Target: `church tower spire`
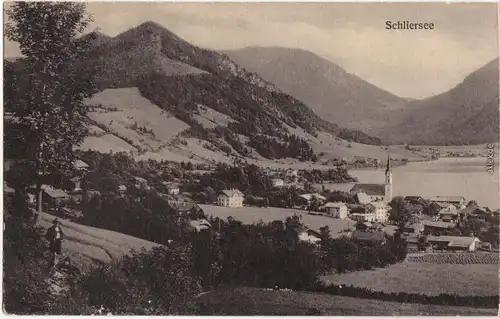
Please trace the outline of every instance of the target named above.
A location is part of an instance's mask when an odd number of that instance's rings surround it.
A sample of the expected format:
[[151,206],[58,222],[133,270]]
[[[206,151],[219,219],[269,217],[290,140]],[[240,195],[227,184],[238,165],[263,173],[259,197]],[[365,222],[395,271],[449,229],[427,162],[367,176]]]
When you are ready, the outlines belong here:
[[385,173],[385,202],[388,203],[391,201],[393,196],[392,191],[392,171],[389,154],[388,153],[387,163]]

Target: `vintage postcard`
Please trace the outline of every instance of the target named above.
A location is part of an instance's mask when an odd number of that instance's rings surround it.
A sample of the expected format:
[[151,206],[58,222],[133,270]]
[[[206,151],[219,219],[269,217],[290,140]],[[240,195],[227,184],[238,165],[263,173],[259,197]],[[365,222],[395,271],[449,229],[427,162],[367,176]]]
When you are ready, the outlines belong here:
[[499,301],[499,51],[498,4],[494,3],[330,3],[5,2],[4,7],[4,155],[3,312],[11,315],[180,315],[407,316],[414,315],[455,316],[497,316]]

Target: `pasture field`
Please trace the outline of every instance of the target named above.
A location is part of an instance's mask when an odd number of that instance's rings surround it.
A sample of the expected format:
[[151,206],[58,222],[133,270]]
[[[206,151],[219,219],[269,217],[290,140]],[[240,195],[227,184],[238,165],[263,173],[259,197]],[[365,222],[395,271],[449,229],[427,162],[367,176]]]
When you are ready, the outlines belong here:
[[479,296],[494,295],[498,294],[499,281],[498,276],[498,265],[494,264],[442,264],[422,263],[408,262],[391,265],[387,267],[373,270],[323,276],[322,280],[328,283],[344,284],[368,288],[377,291],[381,291],[389,293],[394,292],[398,292],[417,293],[429,295],[437,295],[444,293],[463,295],[475,295]]
[[321,226],[328,226],[330,229],[332,237],[339,237],[346,233],[341,232],[348,228],[353,229],[355,225],[355,221],[335,219],[323,216],[308,215],[306,211],[294,209],[287,209],[272,207],[255,207],[251,206],[239,207],[226,207],[211,205],[199,205],[208,216],[218,217],[225,220],[229,217],[232,217],[236,220],[238,220],[245,224],[252,224],[257,223],[261,220],[265,223],[271,222],[275,220],[281,220],[285,221],[287,217],[291,217],[294,215],[301,217],[302,221],[306,226],[318,231]]
[[200,307],[200,315],[293,315],[297,316],[306,315],[313,315],[334,316],[338,315],[355,316],[363,315],[367,316],[418,315],[436,315],[449,316],[466,315],[493,316],[497,315],[497,309],[487,309],[467,307],[445,306],[390,302],[371,299],[364,299],[309,292],[285,291],[268,291],[261,289],[242,287],[231,289],[222,289],[207,293],[198,298],[197,303]]
[[[95,263],[108,263],[119,259],[133,250],[137,251],[143,248],[148,250],[160,245],[149,241],[113,231],[82,225],[57,217],[61,224],[65,239],[62,243],[62,254],[68,256],[78,264],[83,267],[87,267]],[[39,222],[40,226],[47,230],[50,227],[55,216],[45,213],[41,213]]]

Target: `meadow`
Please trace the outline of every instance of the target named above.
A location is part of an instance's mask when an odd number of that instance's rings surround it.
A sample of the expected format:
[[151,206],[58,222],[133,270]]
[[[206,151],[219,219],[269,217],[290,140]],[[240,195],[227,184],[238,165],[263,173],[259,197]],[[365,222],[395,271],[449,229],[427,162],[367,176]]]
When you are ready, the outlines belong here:
[[[160,245],[153,242],[116,232],[98,228],[78,224],[58,217],[65,237],[62,243],[62,251],[63,255],[68,256],[77,264],[85,268],[97,263],[107,263],[118,260],[123,256],[129,254],[132,250],[137,251],[143,248],[148,250]],[[39,223],[39,225],[45,229],[50,227],[55,216],[45,213],[41,213]]]
[[339,237],[346,233],[342,230],[349,229],[353,229],[355,225],[355,222],[350,220],[343,220],[322,216],[308,215],[306,211],[294,209],[288,209],[272,207],[255,207],[251,206],[239,207],[226,207],[211,205],[199,205],[208,216],[218,217],[225,220],[229,217],[232,217],[236,220],[238,220],[245,224],[252,224],[257,223],[262,220],[265,223],[271,222],[275,220],[281,220],[285,221],[287,217],[291,217],[295,215],[299,216],[303,224],[312,229],[318,231],[320,227],[327,226],[329,227],[333,238]]
[[445,264],[423,263],[407,262],[391,265],[385,268],[358,272],[328,275],[321,278],[326,283],[344,284],[367,288],[377,291],[381,291],[389,293],[396,292],[418,293],[428,295],[438,295],[442,293],[455,294],[464,296],[469,295],[482,296],[498,294],[498,287],[499,283],[498,274],[498,265],[492,264]]
[[374,316],[383,315],[387,316],[396,315],[436,315],[451,316],[464,315],[493,316],[497,314],[497,310],[467,307],[447,306],[391,302],[330,295],[321,293],[290,291],[267,291],[263,289],[240,287],[232,289],[223,289],[210,292],[198,298],[197,303],[200,307],[200,315],[319,315],[330,316],[339,315],[354,316],[367,315]]

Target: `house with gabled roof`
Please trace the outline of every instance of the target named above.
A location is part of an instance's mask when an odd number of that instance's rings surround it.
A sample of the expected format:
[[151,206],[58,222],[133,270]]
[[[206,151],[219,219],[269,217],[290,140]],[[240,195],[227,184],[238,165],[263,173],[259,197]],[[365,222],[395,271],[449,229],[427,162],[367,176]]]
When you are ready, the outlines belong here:
[[434,249],[445,250],[455,250],[474,251],[478,248],[480,244],[480,240],[476,237],[462,236],[428,236],[427,239],[428,243],[432,245]]
[[348,217],[348,213],[349,211],[347,207],[344,203],[338,202],[327,202],[323,207],[323,208],[331,217],[341,219],[345,219]]
[[178,195],[180,192],[179,184],[174,182],[168,182],[162,181],[164,182],[161,182],[163,188],[166,190],[167,194],[172,195]]
[[309,228],[306,228],[299,232],[298,236],[300,241],[307,242],[313,244],[318,244],[322,241],[321,235],[320,233],[316,231]]
[[451,204],[448,204],[447,206],[443,208],[438,212],[439,218],[441,221],[445,222],[456,223],[458,220],[459,214],[457,209],[455,205]]
[[219,206],[234,207],[243,207],[244,194],[240,191],[236,189],[229,189],[221,191],[217,198],[217,203]]
[[459,208],[465,203],[465,198],[462,196],[436,196],[429,199],[431,202],[436,203],[442,207],[446,207],[450,204],[452,204]]

